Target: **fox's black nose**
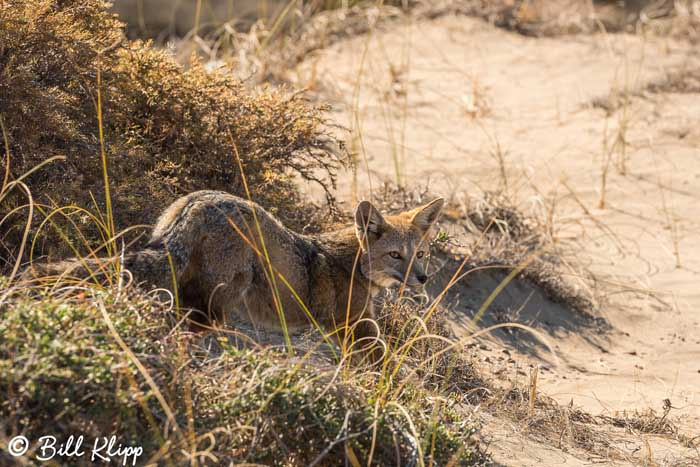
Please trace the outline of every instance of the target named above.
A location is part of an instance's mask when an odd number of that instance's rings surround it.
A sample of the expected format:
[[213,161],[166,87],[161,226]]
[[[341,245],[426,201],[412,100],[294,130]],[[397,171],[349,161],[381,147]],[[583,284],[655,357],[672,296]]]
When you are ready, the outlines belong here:
[[420,274],[416,276],[418,280],[421,284],[425,284],[428,278],[427,275],[423,274]]

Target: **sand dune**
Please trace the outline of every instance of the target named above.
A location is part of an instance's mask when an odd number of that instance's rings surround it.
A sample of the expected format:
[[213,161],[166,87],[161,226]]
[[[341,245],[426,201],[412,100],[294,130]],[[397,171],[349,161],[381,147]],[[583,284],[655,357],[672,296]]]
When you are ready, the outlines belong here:
[[[348,173],[341,198],[364,197],[386,179],[406,185],[428,184],[431,190],[458,200],[461,194],[501,189],[526,212],[550,215],[556,237],[567,246],[572,264],[584,265],[596,278],[597,313],[611,326],[606,330],[577,323],[563,311],[537,297],[526,305],[526,322],[548,333],[562,362],[540,378],[542,391],[563,403],[573,402],[597,415],[650,408],[660,411],[665,398],[672,403],[671,415],[695,437],[700,421],[700,228],[697,217],[700,188],[700,54],[697,47],[665,38],[624,34],[601,34],[534,39],[501,30],[474,18],[444,17],[436,20],[406,21],[401,26],[345,40],[307,58],[292,75],[299,86],[308,86],[332,102],[335,121],[348,127],[352,147],[359,155],[356,193]],[[497,353],[502,346],[516,354],[523,365],[546,362],[548,357],[525,343],[494,336]],[[653,458],[666,463],[685,448],[661,441],[652,444]],[[518,464],[504,453],[501,461],[511,465],[542,465],[541,449]],[[515,291],[509,297],[513,306],[529,297],[526,291]],[[558,452],[553,464],[574,465],[568,455]],[[475,288],[497,285],[497,278],[481,278]],[[493,429],[497,438],[507,437],[500,428]],[[568,280],[577,285],[575,271]],[[557,318],[567,326],[551,324]]]

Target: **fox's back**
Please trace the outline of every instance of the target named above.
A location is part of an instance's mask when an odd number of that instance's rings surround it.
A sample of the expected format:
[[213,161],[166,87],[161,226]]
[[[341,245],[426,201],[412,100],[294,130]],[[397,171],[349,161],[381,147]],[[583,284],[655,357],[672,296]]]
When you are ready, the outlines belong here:
[[[229,221],[240,221],[244,223],[243,227],[256,228],[261,227],[287,230],[282,224],[256,203],[225,192],[206,190],[191,193],[176,200],[159,216],[152,233],[150,243],[157,243],[169,235],[173,229],[185,222],[191,222],[194,214],[207,216],[207,220],[214,223],[203,226],[212,231],[225,225],[230,229],[237,230]],[[192,225],[187,227],[196,228]]]
[[[235,303],[241,294],[247,308],[254,307],[260,315],[252,318],[265,322],[278,319],[276,312],[279,305],[284,309],[289,325],[307,324],[298,300],[308,306],[312,298],[311,275],[319,252],[317,247],[306,238],[288,229],[258,204],[224,192],[212,191],[198,191],[177,200],[161,215],[154,229],[150,242],[151,246],[163,246],[182,268],[181,281],[195,285],[188,286],[208,294],[225,284],[230,289],[217,292],[224,308],[240,308],[241,303]],[[211,295],[201,301],[207,303],[212,299]],[[223,299],[232,294],[233,300]]]

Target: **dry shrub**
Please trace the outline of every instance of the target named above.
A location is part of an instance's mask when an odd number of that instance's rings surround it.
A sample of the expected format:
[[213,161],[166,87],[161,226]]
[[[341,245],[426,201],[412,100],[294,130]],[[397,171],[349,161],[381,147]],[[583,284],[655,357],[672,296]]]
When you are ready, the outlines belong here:
[[[700,93],[700,65],[694,64],[692,61],[681,68],[667,72],[666,74],[647,83],[642,87],[629,90],[622,90],[612,89],[608,94],[594,97],[589,104],[606,112],[606,116],[611,116],[620,109],[628,105],[631,99],[635,98],[639,98],[643,99],[655,94],[695,94]],[[700,25],[700,3],[698,20]]]
[[[652,409],[617,413],[612,416],[604,415],[593,416],[574,406],[572,401],[567,405],[561,405],[548,396],[537,394],[532,405],[528,389],[517,387],[492,389],[492,396],[484,401],[484,408],[493,413],[507,418],[517,423],[522,433],[560,448],[571,447],[584,450],[590,455],[598,457],[605,462],[617,460],[639,463],[644,455],[634,450],[630,454],[629,447],[630,439],[628,434],[635,435],[634,442],[643,440],[639,435],[653,435],[675,439],[687,447],[693,448],[693,439],[679,432],[677,426],[670,420],[671,402],[667,399],[663,401],[663,414],[659,415]],[[698,458],[692,457],[674,458],[671,465],[694,465]]]
[[599,418],[615,426],[624,428],[630,432],[655,434],[662,435],[678,435],[678,428],[667,418],[672,408],[669,398],[663,401],[663,414],[659,415],[651,408],[641,411],[624,412],[613,416],[600,416]]
[[[10,0],[0,4],[0,110],[7,131],[13,179],[20,176],[40,162],[60,153],[67,159],[47,165],[24,180],[32,190],[36,201],[47,205],[92,207],[92,195],[103,213],[104,190],[97,111],[99,69],[104,135],[117,229],[153,221],[160,210],[179,195],[199,189],[219,189],[238,194],[244,192],[233,149],[236,145],[254,198],[267,207],[274,206],[282,217],[300,203],[292,178],[298,176],[332,187],[340,161],[333,138],[323,131],[323,108],[310,106],[299,96],[265,88],[254,92],[224,72],[209,72],[195,59],[185,71],[167,52],[151,49],[148,43],[125,41],[121,25],[100,0]],[[23,209],[4,222],[1,255],[6,262],[15,256],[19,232],[27,216]],[[26,200],[18,198],[3,205],[2,214]],[[85,226],[88,234],[95,238],[95,227]]]
[[622,453],[615,445],[616,439],[602,427],[600,427],[596,418],[571,405],[563,406],[547,396],[537,394],[532,411],[530,404],[530,395],[528,389],[514,388],[497,390],[491,398],[485,402],[488,410],[519,423],[524,433],[536,439],[542,440],[560,448],[566,446],[579,448],[608,460],[622,458]]

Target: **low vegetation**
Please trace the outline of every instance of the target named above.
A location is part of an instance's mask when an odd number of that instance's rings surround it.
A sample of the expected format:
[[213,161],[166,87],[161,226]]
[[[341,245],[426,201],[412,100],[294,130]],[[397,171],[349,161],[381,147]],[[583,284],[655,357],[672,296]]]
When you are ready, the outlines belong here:
[[402,375],[412,374],[410,364],[403,365],[400,375],[379,385],[382,374],[340,365],[317,354],[299,353],[293,357],[281,349],[235,346],[228,330],[212,331],[204,335],[188,332],[168,306],[128,285],[119,290],[61,288],[50,290],[15,289],[0,302],[0,419],[2,423],[0,439],[21,433],[34,441],[48,430],[59,439],[67,439],[70,434],[83,433],[88,439],[115,433],[121,443],[144,447],[144,459],[161,464],[216,463],[226,461],[270,463],[274,465],[335,465],[339,458],[373,459],[376,466],[412,463],[443,465],[478,465],[486,460],[475,436],[479,425],[461,410],[457,393],[437,397],[430,387],[422,384],[425,374],[413,381]]

